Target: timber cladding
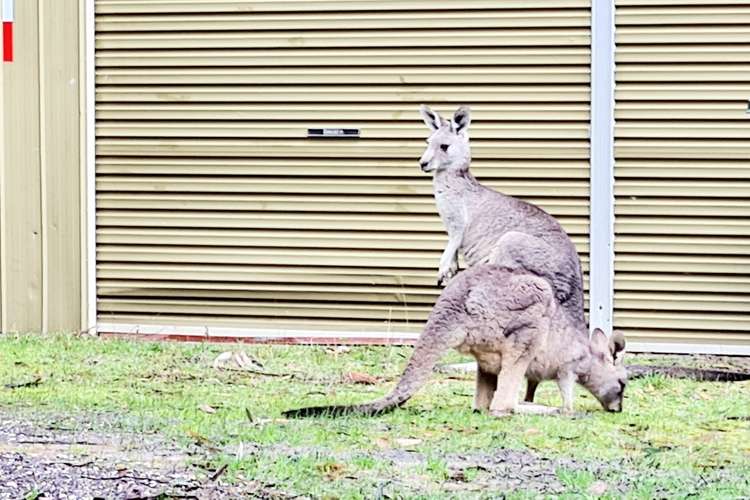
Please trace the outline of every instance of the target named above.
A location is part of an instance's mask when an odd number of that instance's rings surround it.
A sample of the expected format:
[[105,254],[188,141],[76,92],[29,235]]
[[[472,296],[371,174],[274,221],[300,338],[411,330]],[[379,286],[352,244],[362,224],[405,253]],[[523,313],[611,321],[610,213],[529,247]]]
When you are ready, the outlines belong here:
[[[97,0],[96,5],[97,262],[99,319],[112,324],[196,325],[371,332],[418,332],[437,295],[437,266],[446,236],[433,201],[431,181],[417,166],[428,132],[417,112],[424,101],[448,116],[460,103],[473,106],[472,139],[475,175],[496,188],[539,204],[561,219],[588,264],[590,4],[581,0],[505,1],[176,1]],[[361,139],[307,139],[307,128],[358,128]]]
[[81,87],[79,61],[79,2],[74,0],[37,1],[15,1],[12,61],[0,62],[0,331],[68,331],[80,329],[82,304],[81,275],[84,262],[81,250],[81,202],[80,97]]
[[721,345],[750,345],[750,127],[746,111],[750,87],[750,2],[724,1],[691,2],[618,0],[616,14],[617,39],[616,136],[616,261],[615,325],[651,341]]

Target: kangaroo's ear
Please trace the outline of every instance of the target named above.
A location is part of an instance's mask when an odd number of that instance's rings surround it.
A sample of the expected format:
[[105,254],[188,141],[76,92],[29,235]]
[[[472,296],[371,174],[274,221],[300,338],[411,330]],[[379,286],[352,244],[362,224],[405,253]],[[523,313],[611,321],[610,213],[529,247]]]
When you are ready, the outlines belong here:
[[609,340],[603,330],[599,328],[595,328],[590,337],[591,343],[594,347],[596,351],[604,353],[608,350],[609,344]]
[[467,130],[469,126],[471,121],[471,117],[470,108],[467,106],[460,106],[454,114],[452,121],[453,129],[457,134]]
[[609,340],[609,347],[615,359],[616,359],[624,352],[626,343],[625,342],[625,338],[623,332],[619,330],[614,330]]
[[434,131],[439,129],[443,123],[445,123],[444,119],[436,112],[432,110],[426,105],[422,104],[420,107],[420,113],[422,116],[424,121],[429,128]]

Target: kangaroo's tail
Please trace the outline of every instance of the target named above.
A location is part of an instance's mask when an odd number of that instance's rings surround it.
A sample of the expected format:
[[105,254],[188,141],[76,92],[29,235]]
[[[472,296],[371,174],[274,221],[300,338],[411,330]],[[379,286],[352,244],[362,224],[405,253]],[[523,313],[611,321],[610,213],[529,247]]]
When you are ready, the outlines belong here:
[[428,381],[435,366],[442,356],[450,349],[459,345],[463,338],[463,331],[458,321],[455,320],[456,310],[441,297],[438,301],[398,383],[391,393],[380,399],[369,403],[354,405],[339,405],[310,407],[291,410],[283,412],[284,417],[295,418],[317,416],[332,416],[355,415],[374,416],[389,412],[405,403]]

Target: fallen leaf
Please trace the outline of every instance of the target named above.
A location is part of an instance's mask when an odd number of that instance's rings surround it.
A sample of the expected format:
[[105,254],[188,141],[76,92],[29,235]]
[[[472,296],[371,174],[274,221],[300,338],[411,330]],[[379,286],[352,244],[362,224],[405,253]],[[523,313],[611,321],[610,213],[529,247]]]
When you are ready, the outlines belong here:
[[263,370],[263,365],[257,360],[247,355],[243,350],[234,354],[233,359],[238,367],[248,370]]
[[396,438],[395,441],[399,446],[406,447],[412,447],[422,443],[422,439],[412,438]]
[[602,481],[594,481],[588,489],[588,493],[595,496],[601,496],[605,494],[608,490],[609,486],[606,482]]
[[212,446],[212,444],[210,440],[206,437],[199,433],[191,430],[187,430],[186,433],[188,436],[195,440],[198,444]]
[[336,355],[350,352],[352,347],[340,345],[342,346],[334,346],[326,348],[325,351],[326,353]]
[[459,470],[453,470],[449,472],[449,474],[448,479],[459,482],[464,482],[468,481],[468,479],[463,469]]
[[216,413],[217,410],[214,408],[208,405],[200,405],[199,408],[202,411],[209,414],[213,414]]
[[386,449],[391,447],[390,442],[387,438],[381,437],[380,437],[375,440],[375,444],[380,448],[382,449]]
[[343,474],[345,470],[345,466],[343,464],[334,462],[328,462],[317,465],[317,469],[324,474],[327,479],[332,480],[338,479]]
[[378,381],[377,377],[364,373],[360,372],[348,372],[344,377],[344,381],[349,383],[371,385],[376,384]]
[[212,365],[215,370],[225,365],[232,359],[233,353],[230,351],[226,351],[219,354],[214,360]]
[[524,430],[524,434],[529,435],[537,435],[541,433],[541,432],[539,429],[535,428],[530,428],[525,431]]
[[281,424],[288,423],[290,419],[280,418],[261,418],[256,420],[252,423],[257,426],[261,426],[267,424]]

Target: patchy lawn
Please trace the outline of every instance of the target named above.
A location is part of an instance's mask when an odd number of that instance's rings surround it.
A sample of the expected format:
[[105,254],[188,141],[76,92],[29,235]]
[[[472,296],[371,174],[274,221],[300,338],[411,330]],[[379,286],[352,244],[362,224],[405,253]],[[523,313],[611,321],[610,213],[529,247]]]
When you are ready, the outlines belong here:
[[[153,343],[56,336],[0,336],[0,476],[19,476],[15,492],[33,496],[44,492],[29,486],[28,469],[38,469],[37,482],[45,473],[79,482],[81,475],[106,482],[125,476],[129,485],[117,484],[117,494],[135,489],[141,497],[162,493],[203,498],[283,498],[297,495],[336,498],[500,498],[568,497],[649,498],[662,497],[741,498],[750,496],[750,382],[711,383],[650,377],[630,382],[622,415],[602,412],[594,399],[579,389],[576,417],[525,416],[497,419],[471,412],[473,375],[436,373],[432,382],[402,409],[378,418],[281,420],[281,410],[312,404],[363,402],[381,395],[391,387],[412,349],[396,347],[241,346]],[[213,368],[215,357],[227,350],[246,353],[262,365],[251,372]],[[554,384],[541,385],[538,402],[557,405],[560,401]],[[638,363],[696,362],[696,358],[639,356]],[[363,374],[378,377],[374,384],[355,383]],[[445,362],[463,360],[454,353]]]

